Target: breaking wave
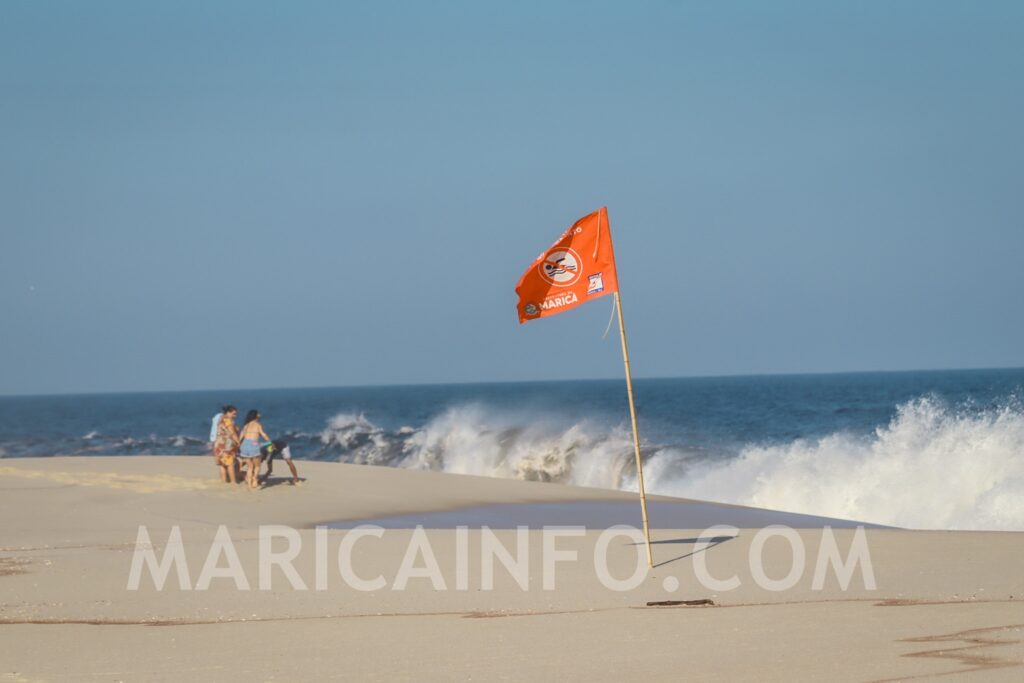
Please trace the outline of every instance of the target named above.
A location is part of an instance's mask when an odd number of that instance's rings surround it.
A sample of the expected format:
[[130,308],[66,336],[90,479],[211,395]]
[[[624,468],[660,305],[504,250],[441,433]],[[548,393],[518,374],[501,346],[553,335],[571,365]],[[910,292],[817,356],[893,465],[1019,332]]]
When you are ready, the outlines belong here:
[[1017,404],[981,411],[967,407],[954,409],[933,398],[921,398],[901,405],[892,421],[868,437],[839,433],[814,441],[799,440],[785,445],[749,446],[727,462],[698,462],[683,476],[658,477],[672,465],[670,451],[653,456],[649,467],[656,491],[665,493],[914,528],[1024,530],[1024,413]]
[[479,405],[452,407],[419,429],[405,426],[390,433],[371,423],[364,415],[342,414],[331,419],[319,438],[322,449],[337,453],[339,460],[346,462],[442,471],[454,473],[611,488],[618,488],[623,484],[632,453],[630,435],[620,427],[608,428],[589,422],[580,422],[567,428],[524,414],[496,414]]
[[[865,436],[837,432],[820,439],[769,445],[747,445],[737,453],[710,454],[671,444],[644,445],[645,473],[649,492],[915,528],[1024,530],[1024,411],[1016,404],[989,410],[949,407],[937,399],[925,397],[901,405],[890,423]],[[608,488],[636,489],[631,438],[627,426],[581,421],[568,427],[545,422],[529,415],[499,414],[475,405],[449,409],[420,428],[405,427],[389,432],[373,424],[363,415],[337,415],[319,436],[320,446],[341,461]]]

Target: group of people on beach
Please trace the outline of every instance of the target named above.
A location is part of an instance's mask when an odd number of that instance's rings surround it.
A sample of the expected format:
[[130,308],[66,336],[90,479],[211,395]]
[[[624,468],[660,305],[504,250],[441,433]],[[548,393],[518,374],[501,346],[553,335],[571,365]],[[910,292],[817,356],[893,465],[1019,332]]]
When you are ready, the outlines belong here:
[[[273,441],[267,435],[261,423],[259,410],[249,410],[240,430],[235,422],[239,410],[233,405],[225,405],[212,420],[210,438],[212,454],[220,470],[221,481],[225,483],[238,483],[243,468],[245,480],[250,489],[260,488],[271,474],[274,455],[279,453],[284,459],[292,474],[291,484],[300,482],[287,442]],[[261,480],[260,471],[265,458],[268,464],[267,474]]]

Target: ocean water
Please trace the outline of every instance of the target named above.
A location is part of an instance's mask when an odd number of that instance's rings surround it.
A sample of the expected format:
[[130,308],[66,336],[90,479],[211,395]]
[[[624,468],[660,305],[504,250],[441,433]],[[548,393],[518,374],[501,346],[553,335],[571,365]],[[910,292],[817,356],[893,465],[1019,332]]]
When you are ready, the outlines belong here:
[[[637,380],[635,387],[648,492],[659,493],[913,528],[1024,530],[1024,369]],[[624,380],[564,382],[219,391],[0,398],[0,457],[68,455],[204,454],[211,417],[223,403],[261,410],[269,434],[289,440],[296,458],[409,468],[635,490],[636,481]]]

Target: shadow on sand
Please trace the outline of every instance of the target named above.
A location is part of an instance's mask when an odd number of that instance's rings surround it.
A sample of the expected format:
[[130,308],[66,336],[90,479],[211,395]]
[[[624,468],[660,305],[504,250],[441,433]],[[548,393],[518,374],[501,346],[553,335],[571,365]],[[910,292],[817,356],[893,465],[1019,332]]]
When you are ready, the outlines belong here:
[[[694,545],[698,543],[707,544],[702,547],[698,548],[674,558],[657,563],[653,567],[657,568],[690,557],[700,552],[705,552],[716,546],[739,537],[738,535],[694,538],[689,538],[671,539],[652,541],[651,546],[664,545],[676,545],[687,544]],[[632,546],[643,545],[642,543],[631,543]]]
[[[281,485],[293,485],[292,478],[289,476],[269,476],[260,480],[263,488],[268,488]],[[306,478],[300,477],[298,483],[304,482]]]

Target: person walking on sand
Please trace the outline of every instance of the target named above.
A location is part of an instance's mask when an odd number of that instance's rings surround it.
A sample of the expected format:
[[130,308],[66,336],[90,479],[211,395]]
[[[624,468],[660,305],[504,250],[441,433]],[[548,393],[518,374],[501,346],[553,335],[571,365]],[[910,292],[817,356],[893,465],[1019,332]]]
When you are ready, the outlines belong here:
[[220,419],[217,423],[214,444],[214,455],[220,469],[221,481],[225,483],[237,483],[237,465],[236,458],[239,448],[239,435],[234,420],[237,415],[237,409],[232,405],[227,405],[223,409]]
[[241,432],[240,456],[246,460],[247,466],[246,480],[251,490],[260,487],[258,478],[261,459],[261,443],[270,441],[260,422],[260,413],[254,409],[247,413]]

